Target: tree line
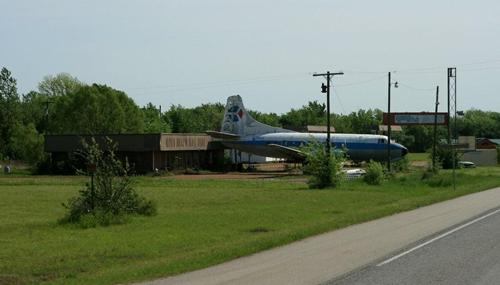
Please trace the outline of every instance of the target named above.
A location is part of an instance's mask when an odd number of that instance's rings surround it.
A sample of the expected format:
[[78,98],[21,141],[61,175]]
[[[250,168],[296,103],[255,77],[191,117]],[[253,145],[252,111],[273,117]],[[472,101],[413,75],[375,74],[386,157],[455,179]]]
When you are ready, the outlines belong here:
[[[202,133],[208,130],[219,130],[223,118],[224,103],[205,103],[193,108],[188,108],[178,105],[173,105],[163,112],[151,102],[141,108],[124,92],[102,84],[87,84],[66,73],[46,76],[40,82],[37,89],[21,95],[18,93],[16,80],[8,69],[2,68],[0,75],[0,160],[11,159],[22,160],[34,164],[44,159],[43,145],[45,134],[110,134],[170,132],[177,133]],[[308,125],[326,125],[326,105],[314,100],[297,109],[292,109],[284,114],[266,113],[249,110],[250,114],[257,120],[270,125],[287,128],[302,128]],[[465,112],[464,116],[458,119],[457,130],[460,135],[473,135],[477,137],[500,138],[500,113],[473,109]],[[336,132],[347,133],[375,133],[382,122],[382,109],[361,109],[349,114],[331,114],[331,120]],[[431,148],[433,135],[432,127],[420,127],[404,127],[402,132],[394,134],[394,138],[414,152],[422,152]],[[446,127],[438,127],[439,138],[445,138],[447,133]]]

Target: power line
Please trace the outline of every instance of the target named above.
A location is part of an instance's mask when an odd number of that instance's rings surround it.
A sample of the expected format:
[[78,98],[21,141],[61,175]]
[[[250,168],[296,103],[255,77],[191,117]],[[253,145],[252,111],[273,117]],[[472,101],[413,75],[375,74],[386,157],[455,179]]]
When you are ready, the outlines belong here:
[[266,81],[281,80],[289,78],[295,78],[299,76],[301,77],[309,74],[304,72],[304,73],[289,74],[268,76],[255,77],[246,79],[240,79],[224,81],[213,81],[209,82],[189,83],[178,84],[162,85],[151,86],[141,87],[134,87],[128,88],[129,90],[162,89],[169,89],[173,88],[189,86],[188,88],[197,87],[216,87],[228,85],[246,84],[254,82]]
[[365,80],[354,82],[342,84],[338,84],[335,86],[339,87],[338,86],[342,87],[349,86],[359,85],[375,81],[382,78],[385,78],[385,73],[383,76],[379,76],[366,80]]
[[341,108],[343,113],[346,113],[343,105],[339,95],[338,93],[338,89],[334,88],[333,91],[333,92],[337,99]]
[[[254,77],[243,79],[237,79],[225,81],[215,81],[192,83],[174,84],[150,86],[124,88],[135,93],[142,93],[155,94],[167,92],[179,92],[189,90],[193,90],[234,86],[253,84],[263,82],[267,82],[287,80],[303,77],[313,74],[309,72],[302,72],[298,73]],[[463,71],[479,71],[500,69],[499,65],[491,66],[480,66],[488,64],[496,64],[500,63],[500,59],[493,59],[474,62],[464,63],[455,65]],[[410,68],[394,68],[386,70],[393,70],[394,73],[409,73],[413,75],[440,74],[448,67],[444,66],[434,66],[432,67]],[[386,71],[368,70],[345,70],[351,74],[380,74],[380,76],[374,77],[366,80],[362,80],[349,83],[335,85],[338,87],[344,87],[360,85],[372,82],[385,77]],[[418,91],[429,91],[432,89],[414,87],[405,84],[401,84],[411,89]]]
[[425,92],[429,91],[433,91],[436,89],[434,88],[422,88],[414,87],[410,85],[399,82],[399,85],[416,91],[425,91]]

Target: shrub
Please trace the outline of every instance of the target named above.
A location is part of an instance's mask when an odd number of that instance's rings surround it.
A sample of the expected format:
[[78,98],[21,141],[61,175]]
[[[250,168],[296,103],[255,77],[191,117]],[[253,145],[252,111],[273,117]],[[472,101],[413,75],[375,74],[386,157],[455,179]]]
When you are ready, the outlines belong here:
[[409,158],[406,156],[394,162],[391,162],[391,168],[393,171],[400,172],[407,172],[409,171],[410,163]]
[[106,139],[105,144],[101,147],[92,139],[89,145],[84,141],[82,154],[88,166],[88,170],[79,170],[79,174],[84,174],[91,177],[91,182],[86,184],[85,188],[79,192],[79,196],[71,198],[64,206],[68,209],[68,214],[59,222],[66,223],[79,223],[83,228],[99,225],[107,226],[111,224],[122,223],[126,221],[126,215],[131,214],[152,215],[156,214],[156,208],[153,202],[138,195],[132,185],[132,181],[129,175],[129,168],[127,162],[123,163],[115,156],[116,146],[110,139]]
[[342,165],[345,160],[344,152],[332,148],[329,159],[327,156],[325,144],[322,144],[313,140],[301,148],[302,153],[304,153],[306,157],[304,168],[304,173],[312,175],[308,181],[309,188],[313,188],[322,189],[328,187],[335,187],[340,184],[344,175],[342,171],[341,172]]
[[370,160],[366,169],[366,173],[363,178],[363,180],[367,183],[371,185],[380,185],[382,182],[384,175],[384,169],[382,165],[378,162],[377,162]]
[[455,167],[457,167],[459,159],[458,156],[458,152],[454,152],[451,149],[447,148],[443,148],[439,147],[438,149],[437,147],[436,154],[437,158],[436,160],[443,169],[452,169],[453,167],[453,153],[454,153],[455,159]]

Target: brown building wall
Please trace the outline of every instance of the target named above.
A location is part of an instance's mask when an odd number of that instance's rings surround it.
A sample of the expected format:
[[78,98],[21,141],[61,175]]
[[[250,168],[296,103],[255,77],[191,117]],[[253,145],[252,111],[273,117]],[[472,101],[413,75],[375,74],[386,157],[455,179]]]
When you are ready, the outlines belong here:
[[[217,169],[221,167],[224,159],[223,147],[216,142],[213,142],[211,137],[203,134],[134,134],[132,135],[105,135],[93,136],[98,143],[103,142],[105,137],[108,137],[118,144],[117,151],[118,156],[124,161],[127,159],[132,169],[137,173],[144,173],[154,171],[155,169],[164,170],[169,170],[193,168],[204,169]],[[52,165],[54,169],[65,169],[61,172],[67,173],[76,168],[82,169],[82,166],[74,156],[74,152],[82,148],[81,143],[82,139],[90,139],[92,136],[64,135],[51,135],[45,137],[45,151],[52,154]]]

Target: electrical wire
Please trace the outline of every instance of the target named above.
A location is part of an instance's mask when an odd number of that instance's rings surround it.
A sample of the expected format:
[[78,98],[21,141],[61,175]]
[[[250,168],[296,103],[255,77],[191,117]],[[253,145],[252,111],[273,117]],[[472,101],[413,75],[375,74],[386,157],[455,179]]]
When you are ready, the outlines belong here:
[[398,82],[398,85],[401,86],[411,89],[415,91],[425,91],[423,92],[432,91],[436,89],[434,88],[424,88],[414,87],[410,85],[404,83]]
[[[255,79],[247,80],[238,80],[222,82],[217,83],[217,82],[198,84],[188,84],[164,86],[163,87],[159,86],[155,87],[153,91],[143,90],[137,88],[135,92],[153,94],[161,93],[166,92],[177,92],[191,90],[195,90],[213,88],[225,87],[230,86],[234,86],[249,85],[257,83],[266,82],[279,81],[288,80],[293,78],[297,78],[299,76],[283,76],[279,77],[277,75],[275,78],[271,77]],[[303,73],[300,77],[303,77]]]
[[[191,83],[162,85],[138,87],[131,87],[126,89],[135,93],[146,94],[155,94],[169,92],[180,92],[184,91],[232,86],[247,85],[266,82],[289,80],[312,75],[312,72],[301,72],[299,73],[254,77],[243,79],[238,79],[223,81],[218,81]],[[500,63],[500,59],[494,59],[492,60],[485,60],[477,62],[467,63],[456,65],[462,71],[476,71],[500,69],[499,65],[489,66],[482,66],[480,65],[495,64]],[[362,70],[345,70],[346,73],[357,74],[381,74],[379,76],[364,80],[341,84],[335,84],[336,87],[344,87],[361,85],[372,82],[385,77],[388,71]],[[443,73],[445,66],[432,66],[434,67],[410,68],[405,68],[389,69],[396,73],[404,74],[409,73],[413,75],[419,75]],[[418,91],[429,91],[433,89],[415,87],[405,84],[400,84],[408,88]]]
[[370,79],[354,82],[342,84],[336,84],[335,86],[341,87],[350,86],[360,85],[363,84],[375,81],[379,79],[384,78],[386,77],[385,73],[383,76],[378,76]]
[[209,88],[214,87],[218,87],[228,85],[246,84],[255,82],[268,81],[280,80],[292,78],[301,77],[308,73],[297,73],[295,74],[277,75],[256,77],[245,79],[241,79],[222,81],[201,82],[197,83],[172,84],[168,85],[161,85],[142,87],[131,87],[127,89],[131,90],[135,90],[158,89],[173,89],[181,87],[190,86],[187,88],[196,87],[205,87]]
[[[342,102],[338,93],[338,90],[334,88],[332,88],[332,90],[334,94],[338,101],[343,113],[347,113],[345,111],[345,109],[343,105]],[[334,113],[333,111],[332,109],[332,113]]]

